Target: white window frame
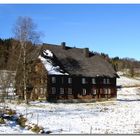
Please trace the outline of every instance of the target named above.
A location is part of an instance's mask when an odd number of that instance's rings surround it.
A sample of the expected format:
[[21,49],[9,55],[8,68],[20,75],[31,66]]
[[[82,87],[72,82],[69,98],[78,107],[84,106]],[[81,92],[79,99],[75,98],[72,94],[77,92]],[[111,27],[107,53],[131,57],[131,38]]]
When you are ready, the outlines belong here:
[[68,83],[71,84],[72,82],[72,78],[70,76],[68,79]]
[[103,80],[103,84],[106,84],[107,82],[105,77]]
[[106,82],[108,83],[106,84],[110,84],[110,79],[108,77]]
[[82,78],[82,84],[86,84],[86,78]]
[[44,90],[41,86],[40,90],[40,94],[44,94]]
[[44,94],[46,94],[47,90],[48,89],[44,88]]
[[97,90],[96,89],[92,89],[92,94],[95,95],[97,94]]
[[72,88],[68,88],[68,94],[71,95],[72,95]]
[[104,89],[100,88],[100,94],[103,94],[103,90]]
[[111,94],[111,90],[112,89],[108,88],[108,94]]
[[52,94],[56,94],[56,89],[57,88],[53,87],[52,87],[51,91],[52,89]]
[[52,83],[56,83],[56,77],[51,77],[51,79]]
[[86,95],[87,94],[87,90],[84,88],[83,87],[82,94],[82,95]]
[[63,95],[64,93],[64,88],[60,88],[60,94]]
[[38,89],[36,87],[34,90],[35,94],[39,93],[38,92]]
[[96,82],[95,78],[92,78],[92,84],[96,84]]
[[106,88],[104,88],[104,94],[108,94],[108,89]]

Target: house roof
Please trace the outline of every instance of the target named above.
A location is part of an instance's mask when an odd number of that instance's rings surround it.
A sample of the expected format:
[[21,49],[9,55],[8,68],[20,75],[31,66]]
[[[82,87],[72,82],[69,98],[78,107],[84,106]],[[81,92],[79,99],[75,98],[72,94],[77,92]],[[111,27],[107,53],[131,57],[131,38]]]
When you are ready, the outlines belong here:
[[112,77],[117,77],[117,75],[111,64],[105,60],[100,56],[91,52],[89,52],[89,56],[85,56],[85,51],[87,51],[87,49],[82,49],[73,47],[69,47],[67,46],[63,47],[60,45],[44,44],[40,47],[36,47],[33,51],[30,56],[30,59],[35,59],[41,54],[43,50],[49,50],[54,54],[56,61],[57,59],[57,64],[59,64],[62,69],[70,75],[79,75],[89,77],[103,76]]

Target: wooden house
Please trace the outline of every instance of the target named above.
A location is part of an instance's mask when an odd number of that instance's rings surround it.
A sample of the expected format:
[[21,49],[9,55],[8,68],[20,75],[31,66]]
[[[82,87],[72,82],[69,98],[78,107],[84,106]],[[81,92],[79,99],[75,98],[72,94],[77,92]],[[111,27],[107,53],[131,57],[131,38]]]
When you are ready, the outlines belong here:
[[39,47],[35,47],[35,49],[29,54],[27,58],[28,64],[27,84],[28,96],[31,100],[41,99],[45,99],[49,101],[71,101],[73,100],[86,101],[95,100],[93,101],[113,99],[117,97],[116,85],[116,81],[117,75],[110,63],[103,59],[100,55],[90,52],[88,48],[82,48],[84,49],[72,47],[67,47],[64,41],[61,45],[44,44]]

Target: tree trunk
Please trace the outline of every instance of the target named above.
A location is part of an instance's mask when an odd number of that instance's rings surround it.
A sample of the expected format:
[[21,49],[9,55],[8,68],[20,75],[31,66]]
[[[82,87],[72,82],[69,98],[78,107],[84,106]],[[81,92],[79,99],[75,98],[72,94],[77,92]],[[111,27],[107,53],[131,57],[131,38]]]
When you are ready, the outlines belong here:
[[24,91],[24,98],[27,105],[28,103],[27,92],[26,88],[27,90],[26,85],[26,44],[23,48],[23,77]]

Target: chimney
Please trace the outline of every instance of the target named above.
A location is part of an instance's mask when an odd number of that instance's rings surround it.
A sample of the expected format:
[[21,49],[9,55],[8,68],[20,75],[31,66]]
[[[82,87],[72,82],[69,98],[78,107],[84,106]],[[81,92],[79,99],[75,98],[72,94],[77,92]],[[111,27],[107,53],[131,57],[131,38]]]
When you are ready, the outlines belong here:
[[63,42],[61,44],[62,49],[66,49],[66,44],[67,43]]
[[85,57],[89,57],[89,49],[88,48],[84,48],[83,51]]

